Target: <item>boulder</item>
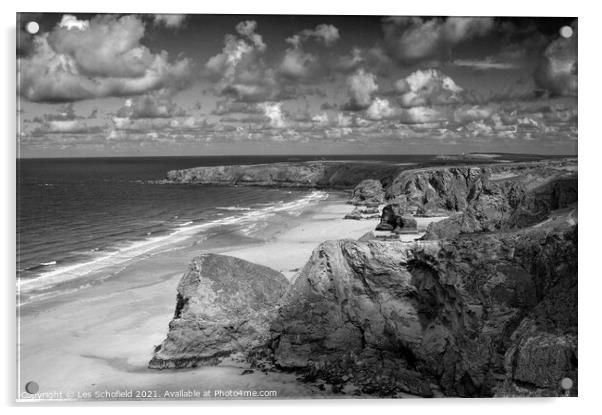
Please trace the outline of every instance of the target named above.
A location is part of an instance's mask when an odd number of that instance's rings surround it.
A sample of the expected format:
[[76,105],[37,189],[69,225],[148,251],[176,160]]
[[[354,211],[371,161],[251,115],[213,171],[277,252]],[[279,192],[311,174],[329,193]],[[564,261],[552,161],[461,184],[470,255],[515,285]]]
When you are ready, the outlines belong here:
[[417,232],[417,221],[411,216],[406,214],[405,205],[391,204],[384,207],[382,212],[381,221],[377,226],[376,230],[386,231],[388,230],[397,233],[413,233]]
[[380,219],[379,210],[375,208],[369,208],[361,209],[357,206],[353,211],[345,215],[344,219],[360,220],[367,219]]
[[383,207],[381,218],[381,222],[377,225],[376,230],[385,231],[392,231],[396,227],[397,217],[403,215],[405,211],[403,205],[395,204],[390,204]]
[[371,179],[367,179],[361,181],[354,189],[350,202],[356,205],[377,206],[383,203],[384,199],[384,191],[381,183],[379,180]]
[[396,226],[392,231],[399,234],[406,233],[417,233],[417,220],[412,217],[407,215],[404,215],[397,217]]
[[354,210],[346,215],[345,215],[344,219],[360,220],[363,219],[363,215],[359,208],[355,208]]
[[236,258],[213,254],[204,254],[193,259],[177,288],[177,299],[174,317],[170,323],[167,337],[155,350],[148,367],[156,369],[192,367],[217,364],[223,358],[238,352],[245,352],[259,345],[264,344],[269,337],[269,322],[274,315],[276,306],[283,295],[289,284],[286,278],[278,272],[267,267],[255,264]]

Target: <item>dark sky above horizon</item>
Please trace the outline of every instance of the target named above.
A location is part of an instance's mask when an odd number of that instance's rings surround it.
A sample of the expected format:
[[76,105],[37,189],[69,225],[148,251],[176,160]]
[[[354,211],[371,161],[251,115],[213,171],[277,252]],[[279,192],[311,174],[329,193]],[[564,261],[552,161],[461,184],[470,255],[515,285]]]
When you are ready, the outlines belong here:
[[[408,17],[357,16],[231,15],[124,15],[52,13],[18,15],[18,126],[19,156],[26,157],[247,154],[433,154],[477,151],[564,154],[577,153],[577,19],[571,18]],[[24,30],[30,20],[39,23],[39,32],[33,36]]]

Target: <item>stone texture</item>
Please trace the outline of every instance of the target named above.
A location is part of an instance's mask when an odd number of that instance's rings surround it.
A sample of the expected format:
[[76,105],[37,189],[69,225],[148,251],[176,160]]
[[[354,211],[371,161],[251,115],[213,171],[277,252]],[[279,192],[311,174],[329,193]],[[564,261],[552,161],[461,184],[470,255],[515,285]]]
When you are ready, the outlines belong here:
[[367,179],[361,181],[354,189],[349,203],[356,205],[379,206],[378,205],[384,203],[384,191],[381,183],[379,180],[371,179]]
[[[486,164],[473,166],[434,167],[401,171],[386,189],[385,196],[388,202],[405,205],[406,211],[426,216],[447,215],[451,212],[461,212],[467,209],[471,203],[483,195],[492,199],[491,204],[495,205],[500,192],[507,191],[510,196],[521,197],[520,193],[515,195],[510,194],[513,184],[519,184],[522,189],[528,191],[537,187],[547,192],[546,184],[553,180],[557,183],[551,193],[558,191],[559,195],[552,195],[552,200],[565,205],[569,202],[561,197],[576,199],[576,191],[572,193],[571,176],[576,177],[576,160],[550,160],[535,162],[496,164]],[[567,176],[570,180],[565,183],[569,189],[562,189],[563,185],[559,179]],[[538,199],[534,196],[533,202],[538,204]],[[510,189],[503,189],[506,185]],[[512,205],[512,198],[508,201]]]
[[417,221],[412,216],[408,215],[404,205],[392,204],[384,207],[381,216],[381,222],[377,225],[376,230],[386,231],[389,230],[398,233],[413,233],[417,232]]
[[[449,241],[385,242],[373,240],[365,242],[343,240],[325,242],[316,249],[287,294],[271,327],[273,360],[280,368],[299,371],[309,377],[344,383],[342,376],[368,393],[391,396],[400,391],[429,397],[434,392],[429,385],[435,384],[448,396],[492,396],[498,390],[500,377],[510,384],[537,382],[531,386],[546,389],[550,394],[559,377],[571,376],[576,368],[574,343],[566,337],[576,333],[576,311],[551,307],[557,303],[576,304],[576,227],[567,226],[562,229],[537,228],[502,234],[481,234]],[[538,328],[535,333],[516,331],[521,322],[534,320]],[[558,363],[541,367],[547,359]]]
[[216,254],[205,254],[193,259],[177,288],[177,301],[174,319],[170,322],[167,337],[156,349],[148,367],[160,369],[175,367],[192,367],[217,364],[223,358],[237,352],[244,352],[264,343],[268,337],[269,320],[273,316],[275,308],[289,284],[286,278],[278,272],[266,267],[235,258]]
[[434,239],[451,238],[461,234],[480,232],[492,232],[526,227],[548,219],[553,211],[570,207],[576,207],[578,182],[576,174],[571,173],[551,177],[545,182],[534,187],[530,187],[522,181],[510,180],[503,180],[484,184],[480,194],[469,203],[464,212],[456,214],[439,222],[431,223],[427,229],[424,239]]
[[311,161],[309,162],[291,162],[249,165],[238,165],[199,167],[182,170],[172,170],[167,173],[167,181],[175,183],[265,186],[325,188],[342,188],[349,189],[354,187],[369,176],[389,183],[402,169],[395,164],[360,162]]

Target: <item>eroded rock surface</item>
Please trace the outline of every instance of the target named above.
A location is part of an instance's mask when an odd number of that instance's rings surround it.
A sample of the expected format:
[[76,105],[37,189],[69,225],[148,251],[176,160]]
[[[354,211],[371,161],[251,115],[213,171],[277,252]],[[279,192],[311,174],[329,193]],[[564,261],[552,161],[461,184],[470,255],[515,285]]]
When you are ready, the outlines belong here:
[[379,180],[371,179],[362,180],[354,189],[349,203],[356,205],[360,205],[376,207],[384,202],[384,191],[381,183]]
[[352,188],[368,177],[373,177],[389,182],[398,174],[401,169],[398,165],[377,163],[349,161],[342,162],[328,161],[312,161],[308,162],[292,162],[251,165],[236,165],[199,167],[181,170],[172,170],[167,173],[167,180],[175,183],[198,184],[238,185],[323,188]]
[[[480,197],[484,193],[494,198],[501,192],[507,191],[510,197],[513,185],[520,187],[526,192],[536,188],[544,189],[547,182],[576,174],[577,170],[576,160],[549,160],[539,162],[498,164],[487,164],[479,166],[457,166],[417,169],[400,172],[386,189],[386,199],[393,204],[400,204],[406,211],[428,216],[449,214],[449,212],[460,212],[466,210],[471,203]],[[570,197],[568,191],[563,193]]]
[[177,288],[177,303],[174,317],[170,323],[167,338],[156,349],[148,367],[160,369],[167,368],[195,367],[199,365],[213,365],[219,363],[221,359],[237,352],[245,352],[264,343],[268,338],[268,328],[276,306],[283,295],[289,283],[283,275],[272,269],[236,258],[213,254],[205,254],[193,259]]
[[[371,394],[390,395],[399,391],[425,396],[432,395],[431,384],[438,385],[447,396],[490,396],[499,391],[503,382],[533,391],[543,389],[550,394],[557,393],[556,386],[563,377],[576,375],[576,307],[576,226],[566,226],[561,229],[536,228],[503,234],[482,234],[450,241],[384,242],[372,240],[365,242],[347,240],[325,242],[316,249],[287,294],[271,329],[274,363],[282,368],[304,372],[308,378],[323,378],[335,383],[351,382]],[[551,306],[559,302],[566,304],[560,311]],[[557,363],[545,365],[546,358]]]

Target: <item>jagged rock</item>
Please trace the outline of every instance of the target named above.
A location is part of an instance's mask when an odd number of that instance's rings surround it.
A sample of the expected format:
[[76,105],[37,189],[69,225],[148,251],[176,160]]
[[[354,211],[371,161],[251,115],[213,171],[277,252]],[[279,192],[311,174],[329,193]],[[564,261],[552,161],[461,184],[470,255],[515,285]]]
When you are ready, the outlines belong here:
[[377,206],[383,203],[384,199],[384,191],[381,183],[379,180],[369,179],[361,181],[354,189],[350,202],[353,204],[358,205]]
[[361,209],[356,207],[353,211],[346,215],[345,215],[344,219],[360,220],[367,219],[380,219],[379,209],[369,208]]
[[[374,241],[362,242],[346,240],[325,242],[317,248],[285,297],[271,328],[274,362],[281,368],[300,371],[312,378],[328,379],[332,383],[341,383],[342,376],[351,374],[350,381],[367,393],[390,396],[400,391],[425,396],[432,395],[430,384],[437,384],[446,395],[467,396],[493,396],[500,376],[505,377],[505,354],[512,346],[525,356],[533,355],[541,364],[547,358],[566,359],[549,369],[540,369],[547,381],[539,386],[551,385],[557,377],[572,374],[570,346],[560,346],[565,336],[576,329],[576,312],[572,320],[550,305],[560,300],[566,281],[576,281],[576,231],[574,226],[559,230],[542,227],[501,234],[478,234],[471,237],[444,241],[419,241],[411,243]],[[556,337],[540,337],[523,344],[521,333],[511,336],[525,317],[549,324],[545,329]],[[508,376],[532,379],[538,369],[519,363]]]
[[288,285],[287,279],[280,273],[267,267],[255,264],[236,258],[213,254],[204,254],[193,259],[177,288],[177,303],[174,317],[169,326],[169,331],[165,340],[156,349],[148,367],[157,369],[170,368],[192,367],[217,364],[223,358],[238,352],[245,352],[264,343],[268,337],[269,320],[273,317],[277,303],[282,297]]
[[377,225],[376,230],[386,231],[389,230],[398,233],[413,233],[417,232],[417,221],[412,217],[406,214],[405,206],[403,205],[394,204],[385,206],[382,211],[381,222]]
[[520,182],[503,180],[493,183],[486,184],[479,195],[470,202],[465,211],[438,222],[432,223],[428,226],[424,239],[435,239],[452,238],[458,235],[479,232],[491,232],[526,227],[542,221],[549,217],[552,211],[568,207],[576,204],[578,183],[576,174],[569,174],[550,178],[544,183],[531,188]]
[[361,236],[357,241],[364,242],[371,240],[376,239],[376,238],[375,234],[371,231],[370,231]]
[[398,204],[389,204],[384,207],[382,211],[381,222],[377,225],[376,230],[387,231],[392,231],[396,226],[397,221],[397,217],[401,216],[405,212],[403,206]]
[[412,216],[403,215],[398,217],[396,222],[396,226],[392,232],[399,233],[417,233],[417,222]]
[[[385,196],[387,200],[397,204],[400,200],[407,204],[406,210],[424,216],[445,216],[452,212],[462,212],[476,199],[483,193],[493,192],[493,198],[498,190],[495,186],[501,184],[512,186],[512,183],[517,183],[527,190],[536,188],[545,189],[548,182],[576,174],[576,160],[571,159],[566,160],[548,160],[544,161],[501,164],[487,164],[479,166],[467,166],[437,167],[407,170],[400,172],[386,189]],[[565,183],[568,188],[562,189],[563,184],[557,184],[552,188],[560,194],[552,197],[553,203],[569,204],[569,200],[576,200],[577,195],[576,190],[570,183]],[[566,196],[568,200],[561,199]],[[537,198],[532,199],[537,203]]]

